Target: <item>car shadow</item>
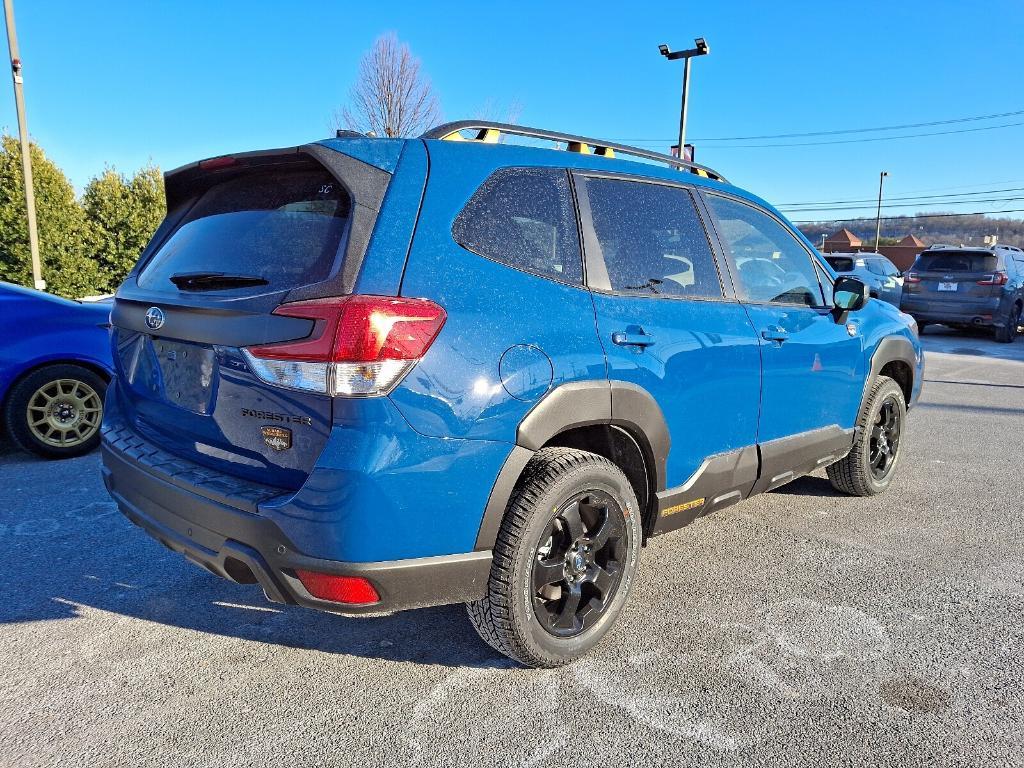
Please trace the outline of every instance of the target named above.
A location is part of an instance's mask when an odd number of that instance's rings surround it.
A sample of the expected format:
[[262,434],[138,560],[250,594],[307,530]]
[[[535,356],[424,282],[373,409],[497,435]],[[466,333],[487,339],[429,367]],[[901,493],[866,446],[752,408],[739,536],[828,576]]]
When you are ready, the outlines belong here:
[[771,491],[768,493],[780,495],[807,496],[821,497],[825,496],[836,497],[845,495],[835,490],[828,479],[810,475],[806,475]]
[[[461,605],[433,607],[387,615],[345,617],[267,601],[258,586],[236,584],[212,575],[162,547],[121,516],[91,475],[87,477],[93,492],[73,495],[93,501],[55,504],[45,498],[53,492],[41,488],[38,499],[10,507],[0,515],[0,559],[19,566],[5,571],[6,600],[0,602],[0,624],[89,619],[96,610],[158,624],[290,648],[447,667],[501,667],[514,665],[480,640]],[[99,459],[87,456],[73,461],[79,472],[95,473]],[[26,471],[40,468],[32,457],[23,462]],[[9,464],[1,469],[6,475],[16,468]]]

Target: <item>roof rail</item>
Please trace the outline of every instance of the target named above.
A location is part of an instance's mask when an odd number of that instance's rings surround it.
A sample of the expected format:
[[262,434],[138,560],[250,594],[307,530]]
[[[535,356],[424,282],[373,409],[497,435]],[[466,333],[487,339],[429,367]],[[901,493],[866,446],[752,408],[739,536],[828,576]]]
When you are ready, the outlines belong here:
[[496,122],[476,120],[462,120],[439,125],[426,131],[420,139],[465,140],[460,131],[475,130],[478,134],[470,140],[496,144],[502,134],[562,142],[567,143],[567,151],[611,157],[618,153],[654,161],[707,178],[725,182],[725,177],[710,168],[675,157],[627,145],[552,131]]

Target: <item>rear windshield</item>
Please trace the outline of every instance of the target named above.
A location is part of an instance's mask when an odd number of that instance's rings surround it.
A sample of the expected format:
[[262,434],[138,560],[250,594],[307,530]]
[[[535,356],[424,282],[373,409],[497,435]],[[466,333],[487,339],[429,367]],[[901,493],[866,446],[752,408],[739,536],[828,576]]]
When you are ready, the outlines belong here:
[[917,271],[969,272],[991,272],[997,269],[997,257],[990,254],[974,252],[960,252],[955,251],[931,254],[921,254],[915,266]]
[[322,281],[330,275],[349,221],[351,200],[344,188],[322,168],[305,170],[252,173],[213,186],[202,195],[168,239],[142,269],[138,278],[139,286],[146,289],[175,291],[183,275],[223,275],[253,278],[247,284],[262,291],[285,289]]
[[849,272],[854,270],[854,259],[849,257],[842,257],[826,256],[825,259],[836,272]]

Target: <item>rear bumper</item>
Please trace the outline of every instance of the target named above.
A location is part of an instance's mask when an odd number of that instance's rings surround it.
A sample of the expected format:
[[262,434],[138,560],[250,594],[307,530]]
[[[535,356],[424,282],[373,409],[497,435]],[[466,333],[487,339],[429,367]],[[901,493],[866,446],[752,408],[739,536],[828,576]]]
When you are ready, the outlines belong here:
[[[354,563],[311,557],[299,552],[274,521],[262,516],[238,494],[202,495],[175,474],[163,474],[157,465],[144,462],[113,444],[105,434],[102,450],[104,483],[123,514],[162,544],[216,575],[241,583],[259,583],[270,601],[299,605],[340,614],[378,613],[475,600],[485,595],[492,557],[489,551],[378,562]],[[295,569],[366,578],[373,584],[381,600],[370,605],[349,605],[319,599],[310,594],[295,575]]]
[[905,295],[901,303],[901,311],[911,315],[920,322],[941,323],[945,322],[987,326],[1000,323],[1006,319],[1005,311],[1001,312],[1001,302],[997,299],[968,302],[947,303],[924,299],[909,298]]

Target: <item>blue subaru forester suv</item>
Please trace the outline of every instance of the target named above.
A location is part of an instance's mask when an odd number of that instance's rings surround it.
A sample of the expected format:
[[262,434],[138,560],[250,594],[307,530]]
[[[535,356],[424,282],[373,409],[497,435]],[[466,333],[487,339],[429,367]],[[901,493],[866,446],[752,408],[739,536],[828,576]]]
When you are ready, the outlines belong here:
[[[103,428],[104,481],[123,513],[160,542],[220,577],[260,585],[270,600],[351,615],[466,601],[475,629],[496,649],[529,666],[558,666],[586,652],[609,630],[627,599],[645,540],[824,466],[837,490],[861,496],[886,489],[902,456],[907,409],[920,395],[923,357],[913,320],[886,303],[869,300],[864,284],[834,274],[805,239],[774,209],[706,168],[626,146],[498,123],[449,123],[410,140],[344,136],[298,147],[212,158],[166,174],[168,215],[117,294],[112,317],[116,379],[109,389]],[[563,149],[522,145],[523,137]]]

